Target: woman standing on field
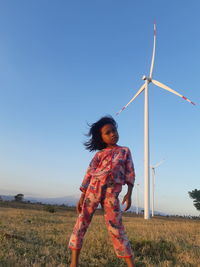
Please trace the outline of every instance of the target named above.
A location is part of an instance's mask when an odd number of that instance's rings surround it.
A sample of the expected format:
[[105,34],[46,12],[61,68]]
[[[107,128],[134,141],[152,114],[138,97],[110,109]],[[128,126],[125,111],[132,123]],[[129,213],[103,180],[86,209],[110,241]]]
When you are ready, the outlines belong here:
[[91,221],[93,215],[100,202],[105,212],[105,220],[108,231],[112,239],[113,244],[117,257],[124,258],[128,267],[134,267],[133,253],[122,223],[122,218],[118,196],[122,189],[122,185],[127,184],[128,188],[127,194],[124,197],[122,204],[126,203],[125,211],[129,209],[131,205],[131,198],[135,177],[135,173],[130,151],[127,147],[118,146],[117,144],[119,137],[115,120],[111,117],[104,117],[91,125],[88,136],[91,136],[90,140],[85,143],[86,149],[92,151],[99,150],[95,155],[88,168],[80,189],[82,192],[80,199],[77,205],[77,211],[79,215],[70,238],[69,247],[72,251],[72,254],[70,267],[77,267],[78,265],[79,254],[82,246],[84,236]]

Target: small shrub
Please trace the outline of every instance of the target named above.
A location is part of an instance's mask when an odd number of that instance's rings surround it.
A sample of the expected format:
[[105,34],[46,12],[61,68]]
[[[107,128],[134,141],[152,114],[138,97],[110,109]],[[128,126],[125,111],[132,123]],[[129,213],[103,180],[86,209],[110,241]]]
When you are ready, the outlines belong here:
[[47,205],[45,208],[45,210],[51,213],[55,213],[56,211],[54,207],[50,205]]

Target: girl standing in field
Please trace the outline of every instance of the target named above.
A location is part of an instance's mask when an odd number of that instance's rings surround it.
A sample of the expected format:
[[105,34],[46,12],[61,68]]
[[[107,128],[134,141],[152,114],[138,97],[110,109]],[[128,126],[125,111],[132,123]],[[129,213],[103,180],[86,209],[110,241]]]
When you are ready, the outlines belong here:
[[122,224],[122,215],[120,209],[118,196],[122,189],[122,185],[127,184],[128,188],[127,194],[123,198],[122,204],[126,203],[125,211],[129,209],[131,205],[131,198],[135,177],[135,173],[130,151],[127,147],[118,146],[117,144],[119,137],[115,120],[111,117],[104,117],[94,123],[90,126],[90,130],[88,136],[91,136],[90,140],[85,143],[86,149],[92,151],[99,150],[93,158],[88,168],[80,188],[82,192],[80,199],[77,205],[77,211],[79,215],[70,238],[69,247],[72,250],[71,263],[70,267],[77,267],[78,265],[79,254],[81,249],[84,236],[91,221],[93,215],[100,202],[105,212],[105,220],[108,231],[112,239],[113,244],[117,257],[124,258],[128,267],[134,267],[133,254],[131,250],[131,247]]

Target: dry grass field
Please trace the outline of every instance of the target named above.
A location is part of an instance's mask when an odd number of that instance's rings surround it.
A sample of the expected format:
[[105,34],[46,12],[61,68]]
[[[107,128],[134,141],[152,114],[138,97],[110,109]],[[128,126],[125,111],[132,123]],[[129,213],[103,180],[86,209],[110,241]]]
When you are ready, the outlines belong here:
[[[67,243],[76,219],[76,215],[75,211],[58,211],[54,213],[50,213],[44,210],[38,210],[19,208],[0,207],[0,266],[4,267],[17,266],[15,267],[42,266],[48,267],[57,266],[69,266],[70,253],[67,247]],[[123,221],[125,226],[135,254],[136,266],[151,266],[158,267],[177,266],[181,267],[200,266],[200,221],[198,220],[163,218],[156,218],[146,221],[142,218],[130,216],[124,216]],[[112,246],[111,242],[108,236],[103,217],[100,213],[94,216],[91,226],[86,235],[80,259],[80,267],[119,267],[126,266],[123,260],[116,258]]]

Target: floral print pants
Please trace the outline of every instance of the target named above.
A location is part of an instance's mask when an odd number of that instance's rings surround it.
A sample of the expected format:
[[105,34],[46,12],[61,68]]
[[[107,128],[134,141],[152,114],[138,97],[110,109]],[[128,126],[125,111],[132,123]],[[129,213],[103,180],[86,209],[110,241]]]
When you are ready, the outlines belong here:
[[131,250],[130,244],[126,235],[124,227],[122,224],[122,215],[120,209],[119,201],[118,196],[121,190],[122,186],[118,184],[114,184],[111,178],[107,183],[103,185],[101,183],[98,179],[92,179],[86,193],[83,204],[81,213],[79,215],[70,238],[69,245],[69,249],[81,249],[83,241],[84,236],[91,221],[93,215],[100,202],[104,210],[104,216],[107,228],[112,240],[115,251],[118,257],[131,257],[133,254]]

